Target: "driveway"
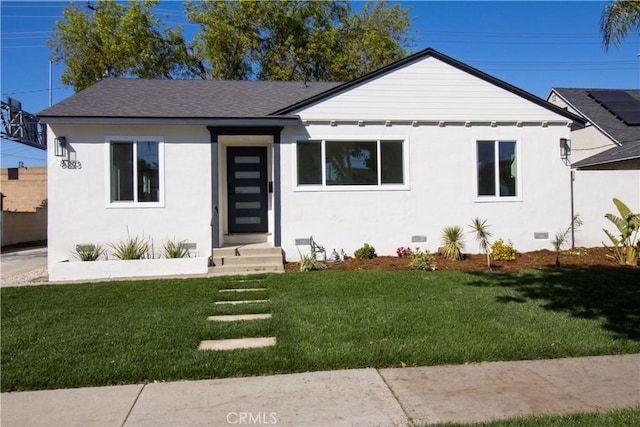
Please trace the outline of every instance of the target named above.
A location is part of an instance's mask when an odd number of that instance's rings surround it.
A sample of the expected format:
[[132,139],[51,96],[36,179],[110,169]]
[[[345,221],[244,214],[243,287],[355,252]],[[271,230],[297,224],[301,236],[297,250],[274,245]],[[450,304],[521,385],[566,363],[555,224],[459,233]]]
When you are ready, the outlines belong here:
[[0,287],[13,286],[45,281],[47,278],[47,247],[24,249],[0,254]]

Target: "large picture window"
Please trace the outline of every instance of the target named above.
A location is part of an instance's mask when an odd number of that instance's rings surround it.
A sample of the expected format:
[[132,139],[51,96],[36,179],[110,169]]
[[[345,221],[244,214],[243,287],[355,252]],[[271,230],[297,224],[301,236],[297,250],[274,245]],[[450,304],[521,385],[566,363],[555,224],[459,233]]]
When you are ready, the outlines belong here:
[[133,202],[144,203],[160,201],[160,143],[156,141],[111,141],[110,146],[110,202]]
[[478,197],[518,197],[518,170],[517,143],[514,141],[477,141],[477,193]]
[[310,185],[341,186],[376,186],[388,184],[404,184],[404,141],[305,141],[297,143],[297,177],[299,186]]

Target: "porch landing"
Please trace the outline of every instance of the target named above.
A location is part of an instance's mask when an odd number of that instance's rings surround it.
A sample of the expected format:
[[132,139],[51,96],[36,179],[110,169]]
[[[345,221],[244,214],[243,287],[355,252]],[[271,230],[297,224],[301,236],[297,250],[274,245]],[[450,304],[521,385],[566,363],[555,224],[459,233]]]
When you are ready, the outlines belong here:
[[227,275],[239,275],[269,272],[276,273],[284,273],[282,249],[278,247],[273,247],[268,242],[229,246],[212,249],[212,255],[214,266],[209,268],[209,272],[208,276]]

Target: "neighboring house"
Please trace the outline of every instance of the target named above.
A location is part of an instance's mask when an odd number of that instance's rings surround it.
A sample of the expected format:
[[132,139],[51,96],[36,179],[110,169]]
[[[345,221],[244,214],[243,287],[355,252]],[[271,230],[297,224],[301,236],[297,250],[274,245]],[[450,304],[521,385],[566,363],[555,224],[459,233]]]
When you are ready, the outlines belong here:
[[47,167],[33,167],[23,168],[3,168],[0,172],[0,181],[2,196],[2,246],[33,242],[41,242],[47,240]]
[[[612,202],[613,197],[619,198],[635,212],[640,212],[640,89],[618,89],[572,88],[553,88],[548,97],[549,102],[583,117],[587,122],[585,127],[574,130],[571,134],[571,147],[570,164],[575,170],[574,176],[575,212],[581,215],[585,224],[598,230],[603,228],[616,229],[603,215],[608,212],[618,213]],[[602,239],[607,240],[603,232]]]
[[[429,48],[346,84],[297,82],[106,79],[41,112],[40,119],[48,125],[48,140],[59,149],[49,152],[49,275],[55,281],[52,265],[71,258],[77,244],[117,241],[129,234],[151,236],[157,248],[162,240],[175,237],[195,244],[200,257],[208,257],[213,249],[232,244],[263,241],[283,249],[287,260],[297,260],[300,252],[309,253],[309,236],[326,247],[351,253],[366,242],[374,246],[380,255],[393,255],[398,246],[417,246],[434,251],[440,246],[441,229],[450,225],[467,226],[475,216],[487,219],[494,237],[512,241],[520,252],[550,247],[549,237],[570,222],[571,202],[568,167],[560,157],[559,142],[584,125],[583,118]],[[582,236],[597,245],[601,235],[584,231]],[[479,251],[470,233],[466,245],[467,252]]]

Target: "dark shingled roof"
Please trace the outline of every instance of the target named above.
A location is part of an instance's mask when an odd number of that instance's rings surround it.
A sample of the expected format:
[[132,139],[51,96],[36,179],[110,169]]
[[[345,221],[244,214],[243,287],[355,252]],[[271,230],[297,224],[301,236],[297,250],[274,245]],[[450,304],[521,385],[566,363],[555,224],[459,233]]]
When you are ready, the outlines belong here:
[[[578,168],[622,161],[640,158],[640,126],[631,126],[626,124],[588,94],[589,91],[603,89],[579,88],[553,88],[553,91],[569,104],[590,122],[608,136],[615,142],[620,145],[575,163],[571,166]],[[618,89],[626,93],[640,102],[640,89]]]
[[258,81],[203,80],[162,80],[140,79],[120,79],[109,78],[100,81],[53,106],[39,113],[39,117],[55,117],[166,118],[246,118],[265,117],[276,111],[333,88],[341,84],[336,82],[306,82]]

